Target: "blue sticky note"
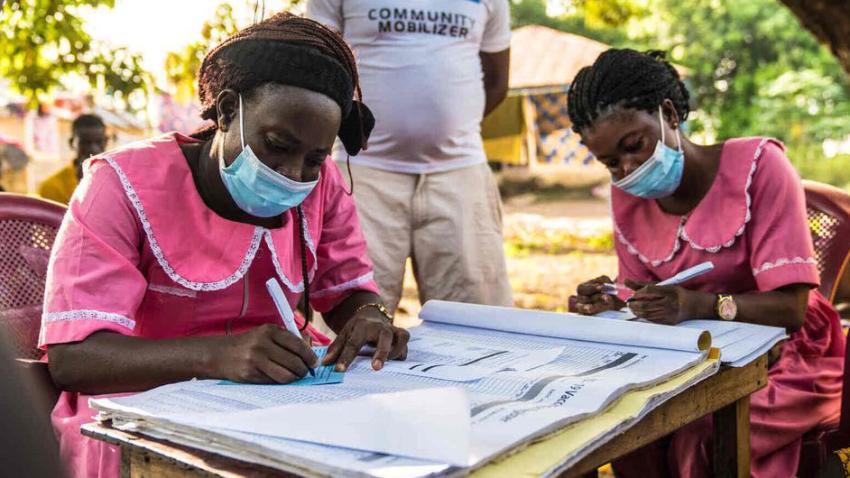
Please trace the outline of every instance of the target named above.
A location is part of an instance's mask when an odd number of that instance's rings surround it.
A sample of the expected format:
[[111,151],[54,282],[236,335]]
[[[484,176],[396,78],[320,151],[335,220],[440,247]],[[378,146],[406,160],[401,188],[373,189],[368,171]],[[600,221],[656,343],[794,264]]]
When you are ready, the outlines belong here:
[[[314,369],[316,376],[307,375],[300,379],[284,385],[295,386],[323,385],[343,383],[345,374],[344,373],[335,371],[334,364],[326,366],[320,366]],[[313,350],[321,363],[327,352],[327,347],[313,347]],[[220,385],[245,385],[245,384],[225,380],[218,383]]]

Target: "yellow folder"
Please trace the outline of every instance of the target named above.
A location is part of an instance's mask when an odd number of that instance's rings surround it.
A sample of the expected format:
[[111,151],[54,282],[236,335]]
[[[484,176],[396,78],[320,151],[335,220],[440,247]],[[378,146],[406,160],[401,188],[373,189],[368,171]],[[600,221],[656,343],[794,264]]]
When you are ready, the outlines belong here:
[[542,476],[558,466],[564,457],[585,446],[603,431],[612,429],[624,421],[636,417],[653,397],[674,391],[703,373],[710,367],[716,367],[719,360],[719,349],[712,349],[708,359],[696,366],[658,385],[644,389],[627,392],[621,398],[599,414],[571,425],[535,443],[520,451],[497,460],[473,472],[471,476],[475,478],[517,478]]

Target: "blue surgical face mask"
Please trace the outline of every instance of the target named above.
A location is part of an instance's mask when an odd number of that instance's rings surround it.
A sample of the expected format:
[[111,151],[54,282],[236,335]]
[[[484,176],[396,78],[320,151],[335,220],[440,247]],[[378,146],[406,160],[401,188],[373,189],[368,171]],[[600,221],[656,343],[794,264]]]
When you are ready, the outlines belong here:
[[684,166],[684,154],[681,144],[678,127],[676,131],[678,149],[671,148],[664,143],[664,128],[661,109],[659,105],[659,120],[661,124],[661,132],[662,136],[650,158],[627,176],[613,183],[614,186],[629,194],[646,199],[656,199],[668,196],[674,193],[681,183]]
[[223,151],[223,142],[219,141],[219,151],[220,173],[226,188],[240,209],[256,217],[273,217],[301,204],[314,188],[320,179],[309,182],[296,182],[278,173],[261,162],[249,146],[244,144],[242,99],[240,94],[239,104],[240,138],[243,150],[229,166],[225,166]]

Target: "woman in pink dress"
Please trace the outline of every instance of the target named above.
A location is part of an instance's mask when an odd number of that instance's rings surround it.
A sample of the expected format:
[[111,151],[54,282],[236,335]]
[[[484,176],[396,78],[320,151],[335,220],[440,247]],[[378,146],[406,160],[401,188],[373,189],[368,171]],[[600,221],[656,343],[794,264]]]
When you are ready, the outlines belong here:
[[[82,437],[79,428],[95,414],[88,406],[88,394],[133,392],[194,377],[256,383],[285,383],[304,376],[319,360],[307,344],[286,331],[264,284],[270,277],[280,281],[292,310],[304,296],[339,336],[329,347],[325,361],[343,372],[365,344],[376,346],[371,366],[378,371],[388,359],[405,358],[408,332],[393,326],[378,294],[355,209],[336,164],[326,159],[337,136],[351,155],[363,147],[375,120],[359,99],[358,77],[353,55],[339,35],[315,22],[283,13],[242,31],[212,50],[203,61],[199,82],[204,118],[215,123],[192,137],[171,133],[109,152],[87,161],[84,178],[73,198],[53,249],[48,274],[40,346],[47,350],[51,374],[64,391],[52,415],[64,460],[73,476],[117,476],[119,459],[116,448]],[[316,344],[330,341],[310,326],[310,307],[301,325]]]
[[[639,317],[661,324],[674,324],[687,319],[731,320],[786,328],[791,336],[769,368],[768,386],[751,396],[751,470],[753,477],[795,477],[803,434],[820,424],[838,419],[845,342],[837,313],[817,289],[819,282],[801,183],[778,141],[766,138],[739,138],[708,146],[696,144],[683,135],[679,129],[689,112],[689,95],[674,68],[660,54],[611,49],[578,74],[569,93],[568,104],[573,127],[597,159],[609,169],[613,180],[612,197],[615,243],[619,264],[618,281],[634,291],[629,307]],[[711,424],[708,416],[647,447],[614,463],[619,476],[643,476],[711,477]],[[626,306],[622,299],[601,293],[608,276],[580,284],[570,308],[585,315]],[[713,262],[715,269],[680,286],[659,287],[652,284],[705,261]]]

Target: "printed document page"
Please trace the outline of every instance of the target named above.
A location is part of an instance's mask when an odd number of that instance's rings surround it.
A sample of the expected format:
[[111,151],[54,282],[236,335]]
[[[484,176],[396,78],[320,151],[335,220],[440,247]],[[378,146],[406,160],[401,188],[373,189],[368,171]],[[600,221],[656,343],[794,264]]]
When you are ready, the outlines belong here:
[[425,322],[451,324],[528,334],[567,338],[576,340],[688,351],[705,350],[709,345],[721,349],[721,362],[737,367],[746,365],[768,351],[775,344],[788,337],[785,329],[741,322],[712,320],[690,320],[673,327],[615,318],[627,312],[617,312],[591,317],[568,313],[563,314],[539,311],[438,301],[428,301],[419,314]]
[[400,373],[453,381],[467,381],[480,379],[502,370],[512,370],[527,371],[553,361],[564,352],[564,347],[539,348],[522,345],[510,346],[496,343],[485,334],[464,337],[463,341],[450,338],[430,328],[420,326],[410,340],[407,359],[403,362],[394,361],[385,363],[385,369]]
[[[488,352],[484,356],[501,351],[535,359],[513,368],[493,359],[484,378],[467,381],[449,380],[398,372],[390,367],[374,373],[367,356],[356,359],[342,384],[307,387],[240,385],[220,385],[215,381],[195,381],[166,386],[129,397],[94,400],[93,405],[102,412],[102,418],[115,418],[117,423],[157,436],[292,471],[316,470],[334,475],[419,477],[434,473],[451,474],[459,470],[476,466],[523,443],[601,411],[628,389],[648,387],[705,361],[706,353],[581,341],[538,335],[529,335],[431,322],[411,329],[410,357],[420,357],[422,363],[436,363],[447,360],[432,349],[437,342],[455,351],[463,343],[467,349],[458,352],[472,356],[474,347]],[[429,453],[415,438],[428,435],[425,422],[389,455],[367,440],[357,443],[347,442],[346,447],[314,443],[337,431],[340,426],[337,409],[345,406],[345,401],[370,395],[414,392],[409,399],[421,410],[438,408],[442,405],[427,391],[418,400],[416,391],[459,386],[468,398],[469,449],[463,467],[428,459]],[[302,411],[318,434],[293,439],[282,422],[279,431],[267,426],[260,431],[248,422],[219,417],[233,412],[256,410],[252,420],[262,420],[262,413],[274,424],[274,407],[289,406],[287,413],[298,413],[297,404],[306,404]],[[365,424],[356,431],[366,434],[395,426],[388,416],[386,420]],[[462,448],[462,434],[445,436],[446,445]],[[552,360],[537,358],[553,350],[560,351]],[[352,409],[352,420],[368,417]]]
[[743,367],[766,353],[775,345],[789,336],[784,328],[730,321],[706,320],[685,321],[676,327],[681,328],[691,328],[697,330],[708,330],[712,336],[712,346],[720,349],[723,363],[727,363],[734,367]]
[[431,300],[426,303],[420,312],[420,318],[427,322],[434,322],[526,334],[594,342],[667,349],[694,352],[707,350],[711,344],[711,338],[708,332],[692,328],[679,328],[665,327],[647,323],[583,316],[578,314],[549,312],[492,306],[488,306]]
[[[296,440],[416,458],[462,466],[467,465],[470,445],[469,401],[465,389],[447,387],[410,390],[391,393],[368,394],[355,398],[332,402],[285,404],[268,408],[222,413],[199,413],[164,415],[162,419],[197,429],[201,434],[206,427],[252,433]],[[379,433],[370,430],[380,423],[392,424],[381,428]],[[439,403],[439,407],[425,405]]]

